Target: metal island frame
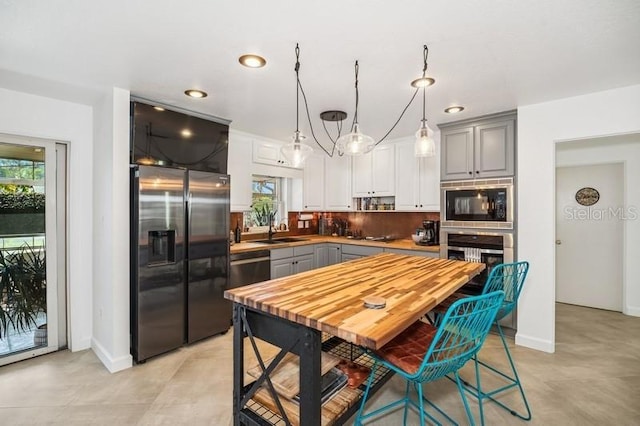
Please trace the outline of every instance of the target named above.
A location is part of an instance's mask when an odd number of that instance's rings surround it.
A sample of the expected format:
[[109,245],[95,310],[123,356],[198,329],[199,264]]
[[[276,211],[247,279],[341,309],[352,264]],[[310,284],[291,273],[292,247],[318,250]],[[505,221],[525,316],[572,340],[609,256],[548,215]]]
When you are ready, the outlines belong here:
[[[225,291],[225,297],[234,303],[233,312],[234,335],[233,340],[233,413],[235,425],[292,424],[312,425],[331,424],[344,424],[358,409],[359,393],[347,400],[340,410],[323,414],[321,399],[321,366],[323,350],[364,363],[371,362],[365,351],[379,349],[453,293],[485,268],[485,264],[387,253],[383,253],[286,277]],[[284,406],[290,403],[279,398],[269,376],[288,353],[299,355],[299,409],[297,418]],[[244,386],[244,338],[249,339],[263,373],[257,380]],[[256,337],[280,348],[280,352],[267,365],[256,344]],[[272,408],[264,408],[253,399],[262,387],[269,392]],[[371,309],[364,306],[363,299],[372,296],[385,299],[386,307],[379,309]],[[390,372],[382,371],[372,392],[378,390],[390,376]]]

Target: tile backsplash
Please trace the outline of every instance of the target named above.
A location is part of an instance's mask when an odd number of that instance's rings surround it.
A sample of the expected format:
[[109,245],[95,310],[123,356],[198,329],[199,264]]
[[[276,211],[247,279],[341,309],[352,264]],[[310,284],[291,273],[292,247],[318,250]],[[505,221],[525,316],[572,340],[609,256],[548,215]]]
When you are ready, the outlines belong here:
[[[288,218],[289,226],[289,231],[287,235],[307,235],[318,234],[319,220],[321,215],[332,222],[341,221],[347,221],[350,232],[359,232],[363,236],[391,236],[397,238],[407,238],[416,231],[416,228],[422,227],[422,220],[440,220],[440,212],[396,212],[374,211],[372,212],[329,212],[315,213],[289,212]],[[307,220],[308,228],[298,228],[300,214],[311,214],[313,219]],[[242,225],[242,213],[231,213],[230,225],[233,229],[238,221]],[[243,240],[264,238],[267,234],[259,233],[242,235]],[[304,227],[304,222],[300,223]]]

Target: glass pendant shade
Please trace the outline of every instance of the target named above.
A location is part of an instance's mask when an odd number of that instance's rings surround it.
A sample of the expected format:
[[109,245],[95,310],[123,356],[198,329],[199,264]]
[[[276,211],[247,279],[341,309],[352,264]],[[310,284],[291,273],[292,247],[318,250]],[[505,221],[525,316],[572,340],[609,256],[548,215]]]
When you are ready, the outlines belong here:
[[293,138],[293,142],[282,146],[281,151],[282,154],[292,167],[299,167],[303,165],[306,159],[313,151],[311,147],[305,144],[301,140],[305,137],[300,134],[300,131],[296,131]]
[[356,123],[352,132],[342,136],[336,141],[337,145],[338,151],[350,155],[362,155],[371,151],[375,145],[374,139],[360,132],[359,125]]
[[426,124],[426,120],[423,120],[420,129],[416,132],[415,151],[415,157],[431,157],[435,156],[435,142],[433,138],[433,132]]
[[148,156],[145,157],[141,158],[140,158],[136,160],[137,163],[143,165],[154,165],[156,164],[156,160]]

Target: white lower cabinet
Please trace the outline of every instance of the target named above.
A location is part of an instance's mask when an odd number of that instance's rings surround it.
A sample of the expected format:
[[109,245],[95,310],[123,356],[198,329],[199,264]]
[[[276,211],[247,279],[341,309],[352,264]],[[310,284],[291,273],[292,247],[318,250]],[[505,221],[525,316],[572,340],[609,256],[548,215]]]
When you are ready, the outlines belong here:
[[341,262],[341,244],[327,243],[329,244],[318,244],[314,246],[314,253],[315,267],[318,268],[331,265],[336,264]]
[[271,249],[271,279],[279,278],[314,269],[332,265],[346,261],[360,258],[384,252],[427,257],[439,258],[439,252],[430,252],[419,250],[412,250],[388,248],[364,246],[348,244],[325,243],[277,249]]
[[343,247],[339,244],[327,244],[328,251],[327,254],[327,266],[336,264],[341,262],[341,247]]
[[342,246],[341,261],[346,261],[360,258],[380,253],[382,253],[384,249],[380,247],[373,247],[343,244]]
[[270,266],[271,274],[271,279],[279,278],[310,270],[315,269],[314,252],[314,245],[305,245],[307,246],[291,247],[271,250],[271,262]]
[[407,250],[403,249],[385,248],[384,252],[399,254],[415,256],[419,256],[435,258],[439,258],[439,252],[431,252],[419,250]]

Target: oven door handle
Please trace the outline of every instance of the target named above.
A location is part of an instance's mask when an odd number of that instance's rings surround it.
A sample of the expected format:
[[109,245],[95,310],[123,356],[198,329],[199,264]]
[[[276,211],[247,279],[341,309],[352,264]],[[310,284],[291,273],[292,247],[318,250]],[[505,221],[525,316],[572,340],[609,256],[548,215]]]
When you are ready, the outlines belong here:
[[472,248],[479,251],[482,254],[504,254],[504,250],[478,248],[468,247],[447,246],[447,250],[452,250],[463,251],[468,248]]
[[262,262],[267,262],[271,261],[269,256],[265,256],[265,257],[252,258],[239,260],[234,260],[230,261],[230,266],[234,266],[253,263]]

